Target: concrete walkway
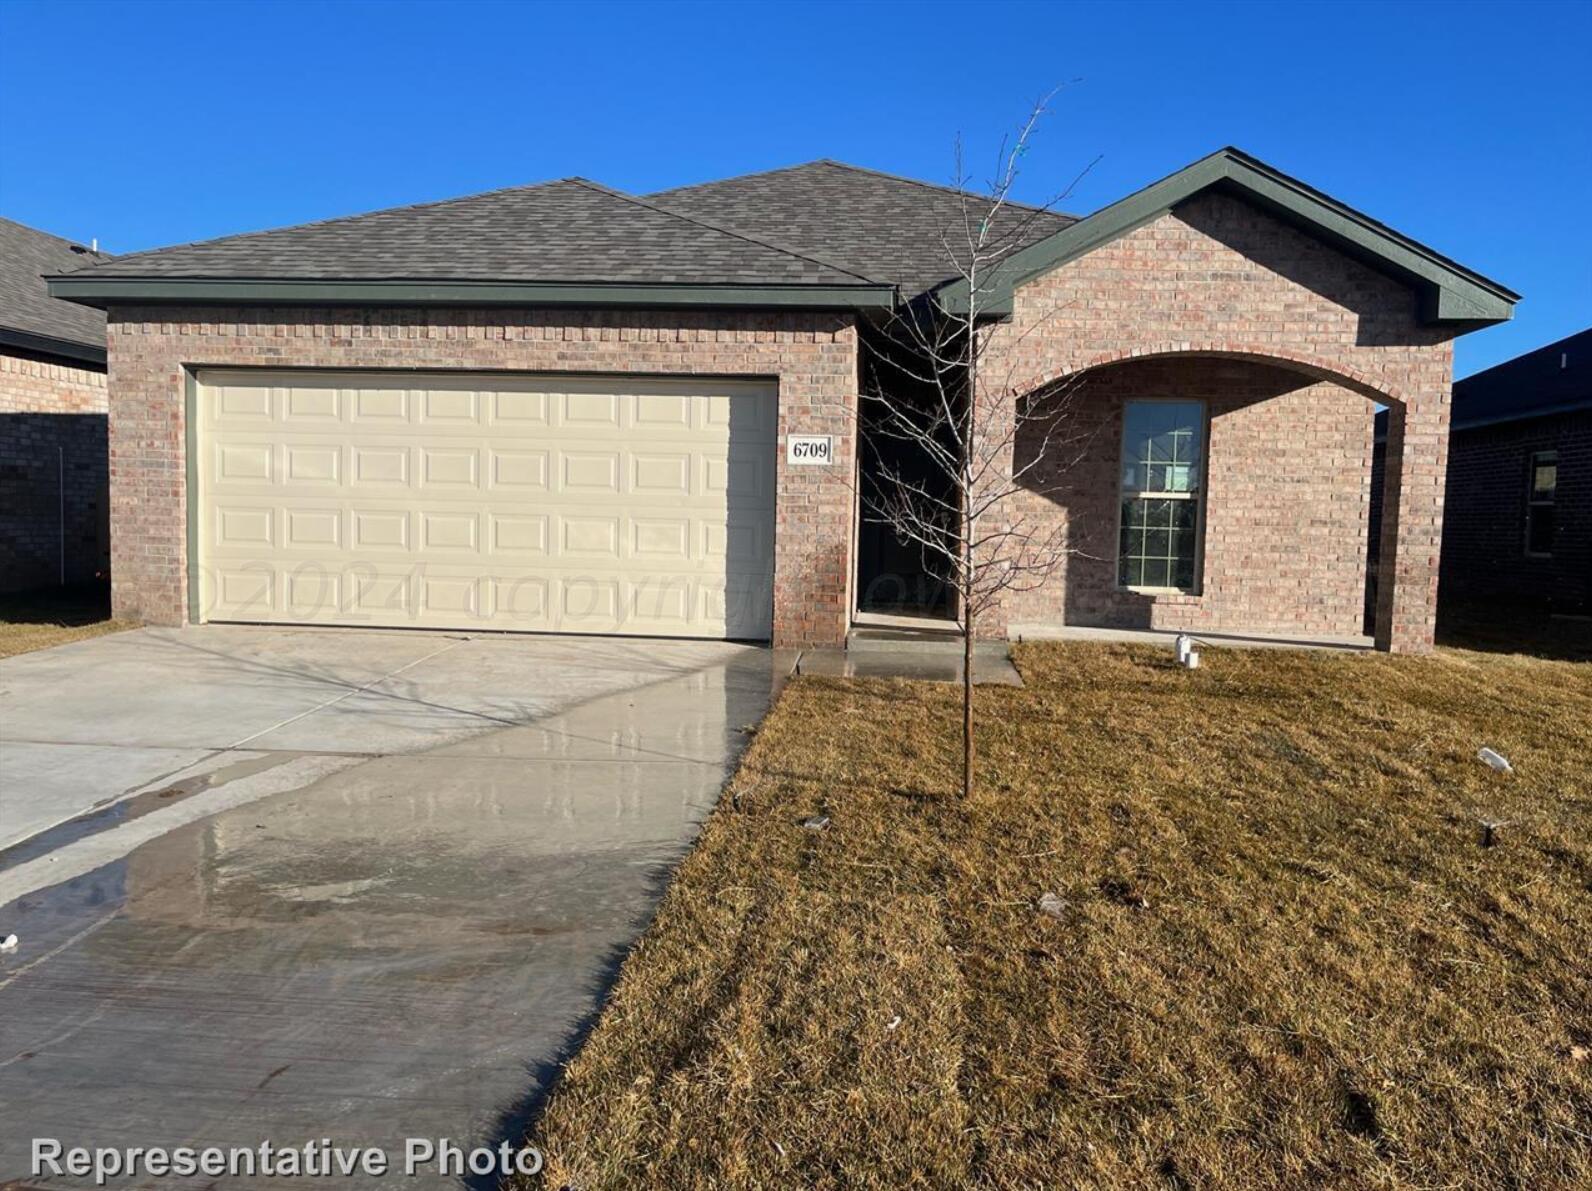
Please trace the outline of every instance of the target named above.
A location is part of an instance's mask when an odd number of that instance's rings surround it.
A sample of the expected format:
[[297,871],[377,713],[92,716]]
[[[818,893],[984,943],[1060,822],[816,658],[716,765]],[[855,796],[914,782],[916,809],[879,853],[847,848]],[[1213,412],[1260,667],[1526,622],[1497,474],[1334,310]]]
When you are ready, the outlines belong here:
[[[771,695],[771,653],[729,644],[213,627],[103,637],[0,663],[0,839],[0,933],[18,933],[22,946],[0,957],[0,1181],[26,1177],[31,1137],[92,1146],[301,1144],[322,1137],[401,1155],[406,1136],[484,1143],[516,1134],[652,911],[670,868],[684,853]],[[457,1185],[459,1180],[394,1176],[391,1186]]]

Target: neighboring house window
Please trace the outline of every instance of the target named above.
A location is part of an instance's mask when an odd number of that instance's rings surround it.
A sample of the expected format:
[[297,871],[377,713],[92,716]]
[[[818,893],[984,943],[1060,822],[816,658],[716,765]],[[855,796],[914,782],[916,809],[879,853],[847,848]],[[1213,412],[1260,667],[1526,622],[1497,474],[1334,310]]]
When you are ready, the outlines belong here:
[[1202,489],[1203,485],[1204,409],[1198,401],[1145,400],[1128,402],[1125,407],[1121,479],[1121,512],[1118,583],[1123,587],[1192,592],[1196,588]]
[[1531,556],[1548,557],[1552,554],[1555,525],[1555,503],[1557,476],[1557,457],[1555,451],[1532,453],[1528,478],[1528,491],[1526,553]]

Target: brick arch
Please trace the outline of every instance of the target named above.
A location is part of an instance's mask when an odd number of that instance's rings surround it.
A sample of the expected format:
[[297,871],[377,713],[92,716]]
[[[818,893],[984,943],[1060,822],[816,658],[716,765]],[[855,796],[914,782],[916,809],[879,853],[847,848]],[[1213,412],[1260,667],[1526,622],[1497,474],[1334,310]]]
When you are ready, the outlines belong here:
[[1436,561],[1440,548],[1441,516],[1441,457],[1429,463],[1439,481],[1406,484],[1405,473],[1428,465],[1403,451],[1407,419],[1414,419],[1427,434],[1434,419],[1446,441],[1447,405],[1415,397],[1409,389],[1346,363],[1294,347],[1226,340],[1144,342],[1102,351],[1039,374],[1037,382],[1011,387],[1010,398],[1037,393],[1073,378],[1114,365],[1142,360],[1202,357],[1239,360],[1291,370],[1316,380],[1332,383],[1389,407],[1387,461],[1383,483],[1383,517],[1374,619],[1377,648],[1401,652],[1423,652],[1432,647],[1436,600]]
[[1308,353],[1283,348],[1242,346],[1219,342],[1201,343],[1185,342],[1146,344],[1114,349],[1061,369],[1026,387],[1025,392],[1037,392],[1090,371],[1116,364],[1167,357],[1197,357],[1234,359],[1291,368],[1321,380],[1337,383],[1381,403],[1407,407],[1408,399],[1397,387],[1389,385],[1358,369]]

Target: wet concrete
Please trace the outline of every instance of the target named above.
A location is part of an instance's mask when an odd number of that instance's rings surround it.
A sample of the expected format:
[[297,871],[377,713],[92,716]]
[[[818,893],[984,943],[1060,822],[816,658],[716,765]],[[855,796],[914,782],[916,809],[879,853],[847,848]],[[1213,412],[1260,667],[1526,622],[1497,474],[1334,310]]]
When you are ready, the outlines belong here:
[[[768,650],[710,643],[525,638],[398,642],[394,656],[340,634],[220,629],[157,635],[105,658],[104,685],[115,689],[130,658],[189,657],[215,699],[225,698],[229,664],[245,690],[235,722],[178,692],[165,730],[153,695],[132,703],[120,718],[106,702],[97,743],[72,713],[71,686],[96,680],[93,655],[49,676],[0,671],[0,691],[32,684],[26,716],[0,701],[0,752],[22,738],[114,751],[201,749],[209,759],[110,807],[89,812],[0,856],[0,933],[16,931],[23,946],[0,957],[0,1179],[85,1187],[89,1179],[28,1179],[32,1137],[96,1147],[301,1145],[312,1139],[383,1148],[397,1160],[406,1136],[482,1144],[515,1135],[598,1005],[619,960],[648,920],[671,867],[684,853],[771,695],[772,660]],[[460,1179],[401,1177],[347,1185],[458,1186]],[[205,1177],[111,1185],[204,1186]],[[0,787],[0,813],[19,796]],[[71,793],[45,791],[54,806]]]

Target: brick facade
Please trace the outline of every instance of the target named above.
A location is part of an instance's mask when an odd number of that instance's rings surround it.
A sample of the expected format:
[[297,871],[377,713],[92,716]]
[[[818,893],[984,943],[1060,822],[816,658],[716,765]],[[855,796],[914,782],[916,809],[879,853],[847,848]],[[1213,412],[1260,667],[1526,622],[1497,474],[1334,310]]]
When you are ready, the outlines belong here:
[[[1012,319],[993,328],[978,399],[994,410],[1060,382],[1079,382],[1074,404],[1093,445],[1072,476],[1051,477],[1065,492],[1022,492],[1002,514],[1066,528],[1078,552],[1043,589],[1013,595],[982,626],[992,636],[1020,623],[1071,623],[1356,635],[1362,628],[1367,554],[1379,554],[1375,635],[1381,647],[1414,652],[1432,646],[1442,527],[1453,329],[1424,324],[1414,291],[1231,195],[1207,191],[1151,222],[1017,288]],[[113,567],[117,613],[163,624],[186,618],[185,382],[189,369],[227,366],[697,374],[775,377],[780,387],[780,455],[776,515],[774,636],[777,644],[839,643],[850,623],[856,515],[852,482],[859,355],[857,328],[849,316],[824,314],[115,307],[110,318]],[[1139,396],[1195,396],[1207,403],[1210,429],[1202,581],[1192,594],[1125,593],[1115,586],[1117,484],[1123,401]],[[1367,549],[1372,403],[1390,406],[1380,549]],[[790,432],[833,434],[840,447],[835,467],[787,469],[782,445]]]
[[[1530,609],[1585,613],[1592,610],[1592,409],[1455,431],[1450,442],[1442,571],[1443,602],[1496,602]],[[1551,557],[1530,557],[1525,551],[1528,471],[1532,454],[1543,451],[1557,452],[1557,482],[1554,505],[1556,526]]]
[[[1246,360],[1169,356],[1119,364],[1085,373],[1069,392],[1065,434],[1082,448],[1062,450],[1035,467],[1020,515],[1065,522],[1070,553],[1046,588],[1011,594],[1005,606],[1010,621],[1113,627],[1355,636],[1363,632],[1373,405],[1364,394],[1287,369]],[[1199,595],[1144,595],[1117,585],[1120,450],[1124,402],[1145,396],[1204,402],[1207,425],[1203,569]]]
[[[1341,465],[1355,487],[1325,519],[1361,517],[1370,429],[1367,399],[1390,405],[1388,467],[1376,635],[1379,646],[1401,651],[1429,650],[1434,635],[1451,378],[1451,329],[1422,325],[1413,291],[1234,197],[1208,191],[1138,229],[1019,287],[1012,319],[995,329],[981,375],[980,400],[1004,402],[1090,370],[1148,357],[1219,357],[1290,369],[1315,385],[1292,391],[1274,411],[1261,405],[1213,431],[1211,517],[1222,535],[1206,542],[1207,576],[1241,575],[1282,554],[1301,534],[1272,523],[1258,561],[1235,561],[1230,554],[1253,548],[1239,531],[1246,513],[1217,508],[1222,442],[1252,442],[1247,424],[1271,423],[1286,454],[1301,462],[1312,440],[1346,453]],[[1275,581],[1261,594],[1240,603],[1227,585],[1191,596],[1149,597],[1133,613],[1154,623],[1236,624],[1240,614],[1275,628],[1344,622],[1363,547],[1356,542],[1321,558],[1320,601],[1294,608],[1298,577]],[[1065,576],[990,618],[989,631],[1001,634],[1013,620],[1066,621],[1069,599]],[[1240,459],[1227,473],[1231,501],[1275,503],[1288,484],[1285,476],[1263,481]],[[1055,504],[1020,498],[1012,511],[1041,519],[1066,516]],[[1357,423],[1363,409],[1365,445],[1346,430],[1350,409]],[[1101,606],[1099,598],[1077,594],[1080,605]],[[1320,542],[1311,526],[1304,540]]]
[[11,591],[93,580],[107,571],[109,560],[106,376],[103,372],[50,359],[16,353],[0,353],[0,590]]
[[[117,614],[154,623],[179,624],[187,619],[185,396],[187,370],[206,367],[288,367],[726,375],[778,378],[780,447],[776,509],[774,637],[777,645],[841,642],[848,626],[851,597],[855,407],[858,381],[857,333],[849,315],[757,313],[208,308],[112,308],[109,323],[114,606]],[[791,432],[835,435],[838,461],[828,468],[786,468],[783,441]]]

